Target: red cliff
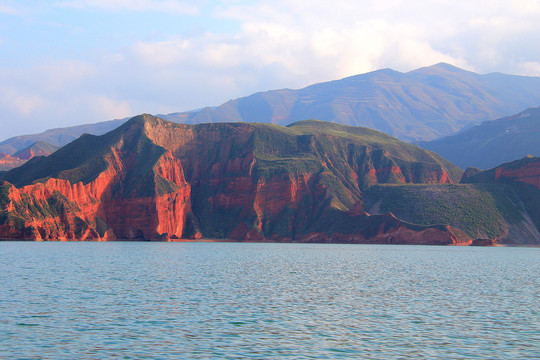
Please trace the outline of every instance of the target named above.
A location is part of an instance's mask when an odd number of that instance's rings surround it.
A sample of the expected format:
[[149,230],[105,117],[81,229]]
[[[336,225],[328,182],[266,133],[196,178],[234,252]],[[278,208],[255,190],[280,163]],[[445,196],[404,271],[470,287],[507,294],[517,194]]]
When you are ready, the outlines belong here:
[[312,124],[289,128],[263,124],[206,124],[191,126],[170,123],[147,114],[133,119],[114,131],[100,137],[86,135],[47,157],[33,161],[6,174],[4,183],[1,188],[0,201],[3,219],[0,223],[0,238],[26,238],[40,240],[104,240],[127,239],[166,240],[197,239],[201,237],[257,241],[297,241],[456,245],[471,242],[448,227],[420,227],[402,222],[392,216],[371,216],[362,210],[362,190],[374,183],[450,183],[449,165],[416,147],[393,140],[392,150],[383,150],[388,138],[378,144],[371,133],[367,141],[358,133],[342,136],[335,129],[325,134]]
[[496,168],[495,176],[495,180],[501,179],[502,180],[506,179],[510,180],[517,181],[535,186],[540,191],[540,161],[525,164],[521,167],[517,168],[506,168],[502,167]]
[[466,171],[463,176],[462,182],[467,183],[492,182],[494,181],[503,182],[518,182],[531,185],[540,191],[540,157],[527,156],[526,158],[503,164],[490,170],[482,171],[472,168]]

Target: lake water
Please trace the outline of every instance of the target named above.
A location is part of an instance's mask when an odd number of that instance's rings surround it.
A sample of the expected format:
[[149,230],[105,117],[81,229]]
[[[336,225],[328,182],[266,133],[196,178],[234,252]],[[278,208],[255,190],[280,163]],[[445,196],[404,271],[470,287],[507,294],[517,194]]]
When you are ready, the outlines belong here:
[[540,249],[362,245],[223,243],[144,243],[126,242],[98,243],[92,242],[72,243],[2,242],[0,246],[0,359],[103,359],[112,358],[135,359],[348,359],[424,358],[437,359],[540,359]]

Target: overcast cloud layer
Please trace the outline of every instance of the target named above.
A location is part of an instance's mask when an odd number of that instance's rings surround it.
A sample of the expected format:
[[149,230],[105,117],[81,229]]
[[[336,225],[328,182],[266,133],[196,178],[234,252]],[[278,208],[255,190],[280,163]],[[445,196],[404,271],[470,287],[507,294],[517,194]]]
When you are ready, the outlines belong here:
[[260,91],[278,88],[300,88],[313,83],[341,78],[387,67],[404,72],[443,61],[479,73],[496,72],[540,76],[540,44],[537,40],[540,29],[540,2],[536,0],[497,1],[485,0],[452,2],[436,0],[425,1],[377,0],[350,1],[296,0],[249,1],[104,0],[0,0],[0,140],[16,135],[39,132],[50,128],[102,121],[144,113],[168,113],[221,104],[228,100]]

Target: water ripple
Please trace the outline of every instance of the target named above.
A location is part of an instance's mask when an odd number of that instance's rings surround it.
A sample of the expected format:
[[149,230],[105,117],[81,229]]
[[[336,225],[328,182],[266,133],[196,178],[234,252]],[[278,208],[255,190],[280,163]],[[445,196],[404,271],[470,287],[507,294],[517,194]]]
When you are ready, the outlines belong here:
[[432,359],[540,359],[540,249],[520,248],[452,248],[446,247],[292,244],[190,243],[36,243],[0,242],[0,358],[48,359],[67,358],[103,359],[109,358],[198,359],[250,359],[273,358],[294,359],[421,358]]

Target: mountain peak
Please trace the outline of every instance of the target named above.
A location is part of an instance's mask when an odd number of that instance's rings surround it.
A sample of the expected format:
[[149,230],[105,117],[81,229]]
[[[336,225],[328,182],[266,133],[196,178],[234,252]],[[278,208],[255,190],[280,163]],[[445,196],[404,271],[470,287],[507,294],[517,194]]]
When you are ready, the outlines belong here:
[[430,67],[430,68],[447,70],[452,71],[464,71],[464,70],[451,64],[443,62],[440,62],[431,66]]
[[441,62],[430,66],[420,68],[409,72],[410,74],[425,73],[441,73],[462,74],[468,74],[473,72],[465,70],[453,65],[448,63]]
[[134,130],[140,130],[146,133],[151,129],[163,124],[170,123],[169,121],[152,115],[150,114],[144,113],[131,118],[119,127],[111,132],[116,134],[129,133]]
[[129,126],[133,126],[131,125],[136,124],[140,125],[149,123],[152,124],[157,124],[161,121],[166,121],[150,114],[145,113],[133,117],[126,122],[125,124]]

